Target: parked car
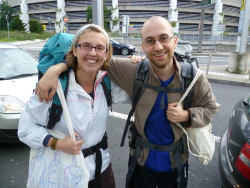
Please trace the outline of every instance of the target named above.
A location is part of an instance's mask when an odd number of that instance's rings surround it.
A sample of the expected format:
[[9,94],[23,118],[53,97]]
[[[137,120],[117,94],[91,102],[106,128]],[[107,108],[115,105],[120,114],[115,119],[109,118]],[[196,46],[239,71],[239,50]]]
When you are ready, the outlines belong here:
[[120,43],[117,41],[113,39],[110,39],[111,45],[112,43],[113,50],[113,54],[120,55],[120,54],[125,56],[131,54],[135,53],[135,46],[131,45],[124,44]]
[[26,102],[27,102],[31,95],[38,79],[37,68],[38,61],[32,55],[20,48],[12,45],[4,44],[0,44],[0,143],[5,143],[18,142],[19,140],[17,134],[18,125],[20,114],[23,110]]
[[218,155],[219,163],[219,170],[221,179],[222,187],[227,188],[235,187],[244,188],[250,188],[250,94],[238,102],[237,102],[232,111],[231,114],[228,127],[224,133],[221,139],[219,150],[219,157]]

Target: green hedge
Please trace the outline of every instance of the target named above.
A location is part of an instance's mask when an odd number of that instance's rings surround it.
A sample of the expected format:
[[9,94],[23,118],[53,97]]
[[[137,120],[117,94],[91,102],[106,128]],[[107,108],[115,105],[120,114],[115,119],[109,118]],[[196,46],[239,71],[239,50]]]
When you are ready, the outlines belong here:
[[39,33],[39,34],[43,33],[42,23],[41,23],[37,20],[29,20],[30,32],[33,33]]
[[0,42],[9,42],[20,41],[29,40],[42,39],[44,40],[51,37],[51,36],[55,35],[55,33],[43,32],[42,34],[34,33],[27,33],[23,31],[10,31],[10,41],[8,38],[8,32],[4,30],[0,30]]

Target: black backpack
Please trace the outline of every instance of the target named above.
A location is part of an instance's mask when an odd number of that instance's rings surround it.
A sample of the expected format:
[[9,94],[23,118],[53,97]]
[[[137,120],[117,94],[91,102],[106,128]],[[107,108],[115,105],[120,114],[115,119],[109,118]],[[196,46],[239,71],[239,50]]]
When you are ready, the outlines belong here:
[[[122,147],[124,144],[125,138],[128,131],[129,126],[131,123],[131,118],[134,113],[137,104],[145,89],[145,88],[149,88],[154,90],[157,91],[162,91],[172,93],[180,93],[183,95],[193,79],[198,67],[198,62],[196,58],[192,58],[188,55],[190,54],[184,55],[182,55],[175,52],[174,54],[178,62],[182,64],[181,76],[182,78],[182,84],[181,88],[169,88],[158,86],[147,85],[148,79],[148,73],[149,65],[148,67],[149,60],[147,59],[142,60],[141,62],[137,64],[136,76],[134,82],[132,99],[132,107],[129,113],[124,130],[120,146]],[[194,89],[192,88],[187,96],[184,100],[184,109],[186,109],[190,107],[192,102],[193,93]],[[161,109],[165,109],[164,101],[162,98],[161,103]]]

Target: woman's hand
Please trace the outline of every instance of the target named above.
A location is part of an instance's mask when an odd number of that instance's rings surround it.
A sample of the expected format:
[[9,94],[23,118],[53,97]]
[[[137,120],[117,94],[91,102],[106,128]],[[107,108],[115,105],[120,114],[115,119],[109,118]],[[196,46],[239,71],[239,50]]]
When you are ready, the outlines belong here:
[[168,109],[166,111],[167,119],[168,117],[169,121],[174,122],[186,122],[190,120],[190,115],[188,111],[187,110],[183,110],[182,105],[179,105],[177,108],[177,102],[169,104],[168,105]]
[[145,56],[134,55],[130,56],[132,55],[128,56],[128,58],[131,58],[132,63],[137,64],[138,63],[143,59],[145,59]]
[[38,96],[40,102],[43,102],[43,99],[47,104],[49,100],[51,101],[56,92],[57,87],[58,83],[58,78],[60,74],[68,69],[67,65],[63,63],[61,63],[50,67],[39,81],[36,88],[35,92]]
[[62,151],[66,153],[68,153],[72,155],[76,155],[81,153],[81,149],[82,145],[84,142],[82,138],[75,132],[75,135],[77,139],[75,140],[74,140],[69,136],[71,135],[67,135],[64,139],[60,140],[57,141],[57,144],[55,149],[58,150]]

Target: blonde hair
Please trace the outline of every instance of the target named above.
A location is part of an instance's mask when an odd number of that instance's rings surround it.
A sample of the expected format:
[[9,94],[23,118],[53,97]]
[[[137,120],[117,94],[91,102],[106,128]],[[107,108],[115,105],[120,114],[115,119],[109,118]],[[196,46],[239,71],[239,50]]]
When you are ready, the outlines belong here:
[[109,65],[113,52],[113,50],[112,46],[109,41],[109,37],[107,33],[104,29],[97,25],[93,24],[89,24],[85,26],[84,26],[78,30],[73,40],[72,45],[68,53],[67,52],[66,61],[68,66],[70,66],[76,73],[77,63],[78,65],[77,57],[74,56],[73,49],[74,49],[76,44],[78,44],[79,38],[84,34],[87,32],[93,32],[102,33],[105,35],[106,39],[107,57],[102,67],[101,66],[101,70],[106,70]]

